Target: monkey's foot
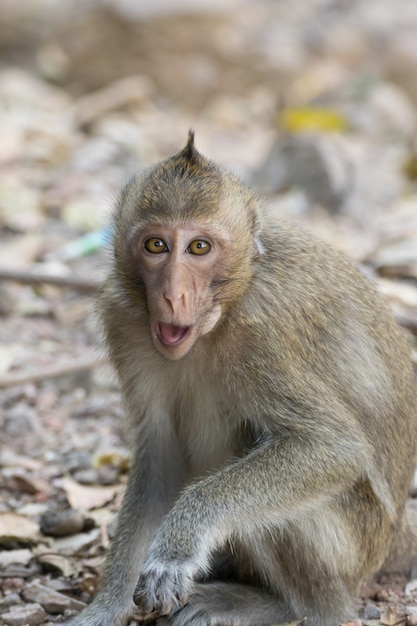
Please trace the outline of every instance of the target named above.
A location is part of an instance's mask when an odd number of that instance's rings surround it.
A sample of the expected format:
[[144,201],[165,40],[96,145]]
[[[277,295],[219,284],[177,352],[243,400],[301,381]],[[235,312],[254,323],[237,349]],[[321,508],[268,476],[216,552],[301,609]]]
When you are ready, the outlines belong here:
[[195,567],[180,561],[167,562],[152,560],[145,567],[139,578],[133,597],[134,601],[144,612],[149,613],[155,611],[162,615],[167,615],[185,604],[193,588],[193,576]]
[[262,590],[253,587],[236,584],[219,582],[210,582],[208,583],[196,583],[187,605],[177,611],[168,621],[169,626],[254,626],[268,626],[283,622],[288,622],[297,618],[283,603],[280,598]]

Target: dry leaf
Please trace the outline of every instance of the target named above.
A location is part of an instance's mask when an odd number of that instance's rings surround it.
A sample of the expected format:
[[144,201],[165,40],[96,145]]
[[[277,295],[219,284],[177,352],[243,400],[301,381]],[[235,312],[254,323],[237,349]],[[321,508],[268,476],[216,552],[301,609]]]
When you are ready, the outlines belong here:
[[94,529],[88,532],[81,533],[68,537],[56,539],[53,543],[54,552],[65,555],[70,556],[78,554],[90,548],[94,543],[100,544],[101,534],[100,529]]
[[394,626],[401,623],[405,621],[405,616],[399,616],[388,606],[386,610],[381,614],[380,623],[383,626]]
[[34,542],[39,541],[38,528],[38,524],[23,516],[13,513],[0,513],[0,541],[2,544],[14,541],[29,542]]
[[[4,446],[0,454],[0,465],[2,468],[15,467],[21,468],[28,470],[32,472],[38,472],[44,466],[40,461],[26,456],[20,455],[16,453],[11,449]],[[1,362],[2,353],[0,350],[0,360]],[[1,366],[0,369],[1,372]]]
[[37,493],[47,493],[48,489],[48,482],[38,477],[33,477],[32,472],[30,474],[21,468],[6,468],[2,470],[2,476],[6,485],[8,490],[15,493],[23,493],[33,495]]
[[116,515],[114,511],[110,510],[107,506],[102,508],[99,508],[94,510],[89,513],[89,517],[94,521],[97,527],[101,527],[105,526],[108,527],[114,520]]
[[28,603],[21,606],[19,605],[11,606],[9,611],[7,613],[3,613],[2,618],[2,623],[5,624],[24,625],[33,624],[40,624],[44,622],[46,617],[45,611],[41,605],[37,603]]
[[88,510],[104,506],[106,504],[112,500],[122,489],[122,485],[116,485],[107,487],[99,486],[85,486],[78,483],[69,477],[65,477],[60,481],[60,485],[64,490],[72,508],[75,509]]
[[79,575],[82,570],[81,564],[77,564],[76,559],[62,555],[57,554],[48,552],[50,553],[42,554],[37,557],[37,561],[44,566],[48,566],[53,569],[58,571],[61,575],[67,578]]

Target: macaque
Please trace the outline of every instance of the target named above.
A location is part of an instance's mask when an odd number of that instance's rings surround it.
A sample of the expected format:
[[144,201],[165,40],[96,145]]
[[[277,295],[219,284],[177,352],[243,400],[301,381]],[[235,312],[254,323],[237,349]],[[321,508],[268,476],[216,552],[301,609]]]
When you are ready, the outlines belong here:
[[407,517],[405,502],[416,459],[416,420],[415,383],[405,340],[374,286],[340,253],[295,226],[267,216],[255,194],[235,177],[201,155],[196,149],[192,131],[184,150],[137,175],[122,192],[114,216],[114,262],[100,295],[99,306],[110,356],[119,376],[133,461],[117,529],[108,555],[101,586],[92,604],[71,623],[78,626],[121,626],[127,623],[135,601],[146,620],[153,616],[173,626],[267,626],[306,617],[310,626],[334,626],[355,616],[355,598],[363,582],[394,558],[409,566],[417,554],[416,534]]

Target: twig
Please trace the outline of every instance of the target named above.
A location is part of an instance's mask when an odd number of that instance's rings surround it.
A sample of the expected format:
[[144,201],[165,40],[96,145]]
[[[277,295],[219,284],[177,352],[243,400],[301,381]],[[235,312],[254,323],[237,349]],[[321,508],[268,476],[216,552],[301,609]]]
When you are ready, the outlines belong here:
[[27,270],[20,270],[4,268],[0,268],[0,280],[12,281],[25,284],[40,284],[45,283],[78,290],[79,291],[92,293],[96,291],[100,285],[100,281],[93,279],[88,279],[73,275],[69,276],[50,275],[39,271]]
[[32,370],[9,374],[0,376],[0,388],[5,388],[39,382],[48,379],[62,377],[79,372],[92,369],[103,364],[107,363],[107,359],[103,357],[98,357],[94,355],[77,357],[69,361],[58,364],[53,366],[49,366],[42,369],[37,368]]

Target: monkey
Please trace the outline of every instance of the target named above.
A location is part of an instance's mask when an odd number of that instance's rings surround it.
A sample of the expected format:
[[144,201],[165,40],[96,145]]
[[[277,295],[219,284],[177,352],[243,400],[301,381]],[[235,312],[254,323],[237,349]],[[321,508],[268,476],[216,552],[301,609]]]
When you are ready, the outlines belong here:
[[417,535],[408,521],[405,504],[416,458],[416,399],[414,378],[406,341],[374,285],[341,253],[295,225],[268,215],[257,195],[236,176],[205,157],[196,149],[192,130],[184,150],[135,175],[121,193],[115,209],[112,265],[99,297],[99,309],[110,358],[118,373],[132,458],[127,487],[97,597],[71,624],[75,626],[121,626],[127,623],[135,602],[144,619],[158,618],[173,626],[265,626],[305,618],[310,626],[333,626],[354,617],[359,587],[393,558],[415,558]]

